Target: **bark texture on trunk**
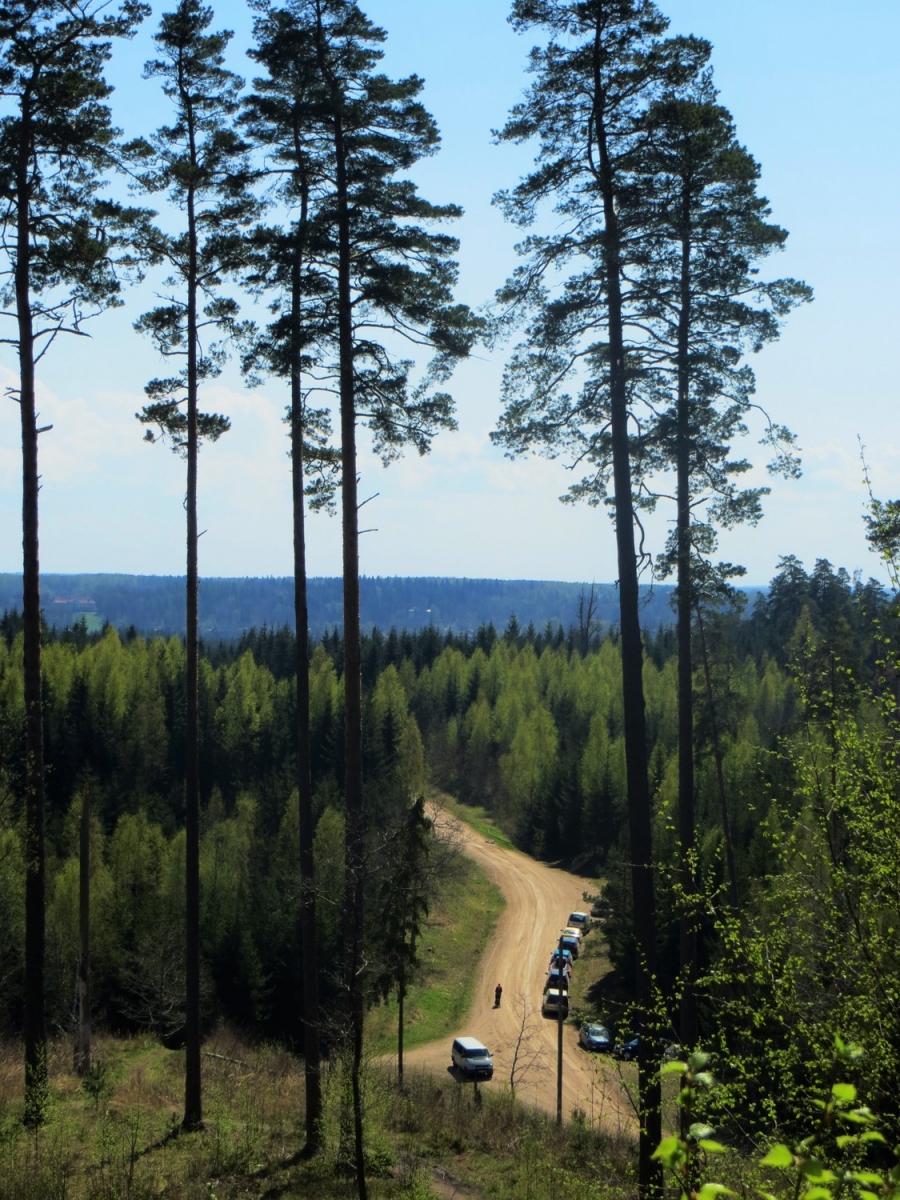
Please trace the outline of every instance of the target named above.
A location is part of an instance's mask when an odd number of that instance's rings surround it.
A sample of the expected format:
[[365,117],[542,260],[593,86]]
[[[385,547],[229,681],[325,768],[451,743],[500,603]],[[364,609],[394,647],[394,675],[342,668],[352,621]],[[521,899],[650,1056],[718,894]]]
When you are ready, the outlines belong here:
[[730,902],[733,915],[737,915],[739,908],[739,900],[736,869],[724,775],[723,758],[719,735],[715,696],[701,608],[696,604],[698,627],[704,671],[705,686],[712,727],[713,741],[713,749],[716,771],[720,814],[726,857],[726,867],[728,875]]
[[402,973],[398,986],[398,1085],[402,1090],[404,1079],[404,1031],[405,985],[405,978]]
[[345,917],[347,924],[345,940],[344,977],[350,1025],[351,1077],[358,1200],[366,1200],[361,1082],[364,1012],[362,965],[364,863],[363,858],[364,821],[362,771],[361,678],[358,505],[356,450],[356,425],[350,257],[350,223],[342,120],[339,112],[335,115],[334,134],[338,208],[339,257],[338,280],[338,313],[340,348],[340,398],[341,420],[345,728]]
[[47,1059],[44,993],[45,929],[44,759],[42,705],[42,641],[40,597],[38,436],[35,392],[34,335],[30,283],[31,220],[29,199],[30,187],[28,148],[31,143],[32,116],[27,103],[22,103],[19,159],[16,164],[17,236],[14,286],[15,290],[20,381],[19,387],[22,451],[22,510],[25,754],[25,994],[24,1031],[25,1053],[25,1122],[39,1125],[45,1116],[47,1081]]
[[691,245],[686,231],[689,227],[690,193],[686,187],[683,199],[683,229],[677,357],[676,472],[677,476],[677,592],[679,797],[678,801],[679,869],[683,908],[679,921],[679,933],[682,986],[680,1009],[680,1038],[687,1050],[695,1048],[698,1038],[695,984],[697,973],[697,938],[694,906],[696,887],[694,868],[695,816],[692,627],[691,496],[691,453],[689,334],[691,319],[690,261]]
[[197,482],[199,443],[198,423],[197,230],[193,194],[189,192],[187,202],[189,243],[187,337],[187,475],[186,498],[187,533],[186,608],[186,669],[185,823],[186,835],[186,1003],[185,1036],[186,1044],[184,1129],[198,1130],[202,1124],[200,995],[199,780],[199,671]]
[[623,717],[628,800],[636,971],[635,985],[639,1011],[638,1091],[639,1113],[639,1192],[643,1199],[659,1194],[662,1174],[652,1155],[661,1139],[661,1094],[658,1066],[653,1055],[647,1023],[653,1007],[652,985],[656,954],[655,910],[645,704],[643,689],[643,651],[639,613],[639,597],[632,486],[622,299],[620,234],[614,175],[607,138],[604,88],[602,80],[602,24],[598,13],[595,29],[594,50],[593,130],[599,159],[596,178],[603,205],[605,230],[604,249],[608,294],[608,334],[610,358],[610,417],[623,676]]
[[[302,244],[298,244],[292,268],[292,324],[291,441],[292,485],[297,710],[296,717],[297,781],[299,804],[299,852],[301,940],[303,964],[303,1031],[306,1109],[306,1152],[311,1155],[319,1150],[321,1142],[322,1102],[314,861],[310,729],[309,647],[305,533],[304,486],[304,428],[300,362],[302,350],[301,290]],[[306,221],[306,193],[302,198],[300,223],[302,232]]]

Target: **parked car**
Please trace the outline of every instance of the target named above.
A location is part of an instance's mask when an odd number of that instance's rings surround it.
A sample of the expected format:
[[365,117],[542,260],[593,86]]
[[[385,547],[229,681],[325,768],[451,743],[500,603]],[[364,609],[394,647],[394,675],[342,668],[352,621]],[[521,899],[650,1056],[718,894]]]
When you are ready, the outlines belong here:
[[567,926],[563,931],[564,936],[574,937],[580,942],[582,935],[581,929],[571,925]]
[[674,1061],[683,1057],[685,1052],[681,1044],[674,1040],[670,1040],[666,1038],[660,1038],[660,1045],[662,1052],[662,1058],[666,1061]]
[[549,967],[550,972],[560,969],[560,965],[565,977],[570,978],[572,974],[572,961],[570,953],[565,951],[565,956],[561,961],[558,951],[552,955]]
[[591,909],[591,916],[595,918],[606,919],[610,914],[611,910],[611,906],[609,901],[606,897],[601,895],[593,901]]
[[563,936],[560,943],[563,950],[568,950],[573,959],[577,959],[580,947],[580,937]]
[[636,1058],[639,1046],[640,1038],[634,1037],[615,1043],[613,1050],[614,1057],[623,1061],[631,1061]]
[[[640,1042],[639,1037],[634,1037],[618,1043],[613,1048],[613,1055],[623,1061],[631,1061],[636,1059]],[[682,1052],[681,1044],[664,1037],[659,1039],[658,1044],[659,1057],[663,1060],[670,1061],[678,1059]]]
[[564,969],[561,973],[558,969],[552,968],[548,973],[544,986],[545,994],[549,988],[560,988],[564,991],[568,992],[569,977]]
[[583,932],[587,932],[590,928],[591,923],[589,914],[581,911],[570,912],[568,919],[568,926],[575,928]]
[[579,1033],[579,1044],[589,1051],[611,1051],[613,1044],[612,1038],[609,1031],[604,1025],[597,1023],[585,1023]]
[[561,1009],[563,1018],[567,1017],[569,1008],[568,993],[551,987],[543,994],[541,1011],[544,1016],[557,1017]]
[[491,1079],[493,1074],[493,1062],[489,1051],[482,1043],[471,1037],[465,1036],[454,1039],[451,1050],[451,1061],[462,1076],[471,1079]]
[[[572,961],[572,956],[571,951],[567,949],[563,949],[562,954],[562,961],[571,971]],[[559,947],[555,947],[551,953],[550,966],[552,967],[558,964],[560,957]]]

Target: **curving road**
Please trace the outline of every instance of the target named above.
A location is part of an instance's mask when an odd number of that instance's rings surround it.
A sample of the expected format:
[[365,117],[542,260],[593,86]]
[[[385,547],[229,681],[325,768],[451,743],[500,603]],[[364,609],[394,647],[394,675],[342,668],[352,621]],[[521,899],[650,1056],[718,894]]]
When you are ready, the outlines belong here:
[[[540,1015],[543,984],[552,950],[570,911],[583,908],[582,892],[594,888],[592,881],[542,864],[519,852],[499,847],[443,811],[435,815],[438,825],[447,824],[454,837],[500,889],[507,903],[480,964],[472,1006],[461,1027],[451,1034],[474,1036],[486,1044],[493,1055],[495,1071],[492,1087],[508,1086],[515,1062],[517,1096],[555,1115],[557,1102],[557,1022]],[[576,1029],[568,1024],[564,1027],[563,1116],[568,1121],[574,1108],[582,1108],[590,1122],[614,1131],[637,1131],[634,1115],[622,1078],[631,1079],[632,1068],[619,1069],[606,1055],[589,1054],[580,1048]],[[449,1069],[451,1037],[406,1052],[406,1067],[438,1071]],[[502,1006],[494,1009],[494,988],[499,981],[503,988]],[[601,937],[598,929],[586,936]]]

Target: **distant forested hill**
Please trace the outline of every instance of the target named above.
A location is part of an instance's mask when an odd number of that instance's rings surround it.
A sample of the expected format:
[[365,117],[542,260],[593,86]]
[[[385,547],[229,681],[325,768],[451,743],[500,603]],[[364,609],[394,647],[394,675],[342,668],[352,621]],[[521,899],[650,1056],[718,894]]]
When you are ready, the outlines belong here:
[[[549,622],[567,629],[578,622],[579,595],[590,592],[590,585],[561,582],[420,577],[363,577],[361,584],[362,621],[365,628],[416,630],[429,625],[461,634],[492,622],[502,632],[513,613],[523,631],[532,623],[540,630]],[[65,628],[85,613],[92,628],[107,621],[121,630],[133,625],[141,632],[180,633],[184,631],[184,579],[175,576],[89,575],[45,575],[41,578],[44,614],[49,625]],[[202,581],[200,606],[203,637],[232,639],[251,628],[293,625],[293,581],[289,578],[210,578]],[[309,581],[310,630],[314,637],[342,623],[340,578],[314,578]],[[672,622],[671,586],[644,587],[644,627],[653,628]],[[618,600],[616,584],[595,585],[596,619],[605,626],[618,620]],[[21,575],[0,574],[0,611],[21,608]]]

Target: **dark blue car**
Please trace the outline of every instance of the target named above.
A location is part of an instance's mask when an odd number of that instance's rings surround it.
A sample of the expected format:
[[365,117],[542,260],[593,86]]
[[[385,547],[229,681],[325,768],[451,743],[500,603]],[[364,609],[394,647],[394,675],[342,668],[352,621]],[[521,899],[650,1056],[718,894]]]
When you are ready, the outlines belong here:
[[589,1051],[607,1052],[612,1049],[612,1039],[608,1030],[604,1025],[597,1023],[585,1023],[579,1033],[579,1044]]
[[[616,1044],[613,1050],[614,1056],[624,1061],[631,1061],[637,1058],[640,1040],[637,1036]],[[667,1038],[660,1038],[658,1044],[659,1058],[668,1061],[678,1059],[682,1053],[682,1048],[680,1044]]]

